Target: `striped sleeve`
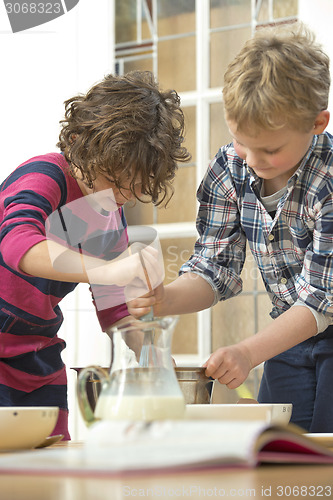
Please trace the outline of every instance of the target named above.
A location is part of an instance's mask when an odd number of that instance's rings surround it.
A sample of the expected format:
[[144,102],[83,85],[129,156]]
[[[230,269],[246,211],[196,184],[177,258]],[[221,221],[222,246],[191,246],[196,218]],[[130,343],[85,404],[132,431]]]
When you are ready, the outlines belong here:
[[0,231],[0,250],[6,265],[19,272],[19,263],[24,254],[37,243],[46,239],[45,232],[45,220],[59,205],[63,203],[67,193],[65,176],[59,166],[43,161],[37,161],[21,165],[8,178],[2,187],[0,195],[0,209],[2,213]]

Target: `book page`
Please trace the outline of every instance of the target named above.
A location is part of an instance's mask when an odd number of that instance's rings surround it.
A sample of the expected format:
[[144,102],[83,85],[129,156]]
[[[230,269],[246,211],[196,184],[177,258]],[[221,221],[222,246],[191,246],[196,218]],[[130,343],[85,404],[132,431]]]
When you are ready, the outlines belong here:
[[261,421],[248,422],[242,421],[180,421],[156,421],[151,423],[118,421],[100,421],[91,427],[86,441],[81,448],[66,446],[11,453],[0,453],[0,472],[8,471],[16,471],[34,473],[49,472],[53,474],[88,475],[112,475],[126,471],[144,471],[182,469],[186,470],[214,466],[233,466],[254,467],[261,461],[293,463],[333,463],[333,454],[302,434],[294,426],[276,427]]

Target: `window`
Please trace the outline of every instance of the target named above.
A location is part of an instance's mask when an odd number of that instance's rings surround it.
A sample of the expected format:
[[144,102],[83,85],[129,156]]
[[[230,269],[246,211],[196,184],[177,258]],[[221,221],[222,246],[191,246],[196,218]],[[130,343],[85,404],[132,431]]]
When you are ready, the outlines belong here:
[[[258,25],[293,22],[297,19],[298,0],[115,0],[115,53],[116,69],[121,74],[135,69],[154,71],[162,88],[175,88],[180,95],[186,121],[186,145],[192,154],[192,163],[180,166],[174,183],[175,194],[166,210],[138,204],[125,212],[129,223],[153,225],[159,233],[165,259],[166,283],[176,278],[180,266],[190,256],[196,236],[195,223],[197,208],[195,192],[209,162],[221,145],[231,141],[224,119],[221,98],[223,75],[227,65]],[[270,320],[269,314],[270,304],[258,273],[249,253],[242,275],[245,291],[239,296],[226,302],[219,303],[210,310],[188,315],[181,316],[174,335],[173,352],[178,365],[201,365],[218,346],[233,343],[253,334]],[[237,391],[224,391],[222,386],[218,388],[220,401],[231,402],[238,399],[239,395],[248,395],[245,387]],[[255,370],[247,382],[247,388],[255,398],[261,370]]]

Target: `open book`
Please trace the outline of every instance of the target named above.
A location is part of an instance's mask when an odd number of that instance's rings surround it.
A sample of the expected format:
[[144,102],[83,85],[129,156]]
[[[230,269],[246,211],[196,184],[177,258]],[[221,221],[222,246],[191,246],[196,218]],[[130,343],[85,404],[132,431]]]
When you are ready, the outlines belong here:
[[[99,421],[90,429],[87,441],[81,446],[72,445],[11,453],[0,453],[0,474],[9,472],[42,473],[102,476],[111,476],[126,471],[136,471],[187,470],[210,467],[254,467],[262,462],[281,463],[333,463],[333,451],[316,441],[323,441],[323,435],[306,436],[299,428],[292,425],[282,427],[269,425],[258,421],[249,422],[215,421],[191,421],[161,421],[148,424],[141,423]],[[333,445],[333,435],[326,435],[326,442]]]

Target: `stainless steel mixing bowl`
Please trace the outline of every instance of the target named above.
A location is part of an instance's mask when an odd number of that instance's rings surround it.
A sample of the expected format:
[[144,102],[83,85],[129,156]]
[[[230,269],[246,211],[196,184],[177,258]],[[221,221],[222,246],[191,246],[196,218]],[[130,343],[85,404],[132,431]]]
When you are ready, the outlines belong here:
[[[175,367],[176,376],[184,396],[185,402],[187,404],[210,404],[213,390],[214,380],[209,378],[205,374],[205,369],[202,367]],[[88,399],[92,409],[94,411],[101,388],[100,381],[91,374],[90,378],[88,378],[86,387]],[[78,373],[84,368],[76,368],[71,368]],[[110,368],[103,368],[108,372]]]
[[210,404],[214,385],[214,380],[205,375],[205,369],[202,367],[175,367],[176,375],[180,386],[183,393],[186,404]]

